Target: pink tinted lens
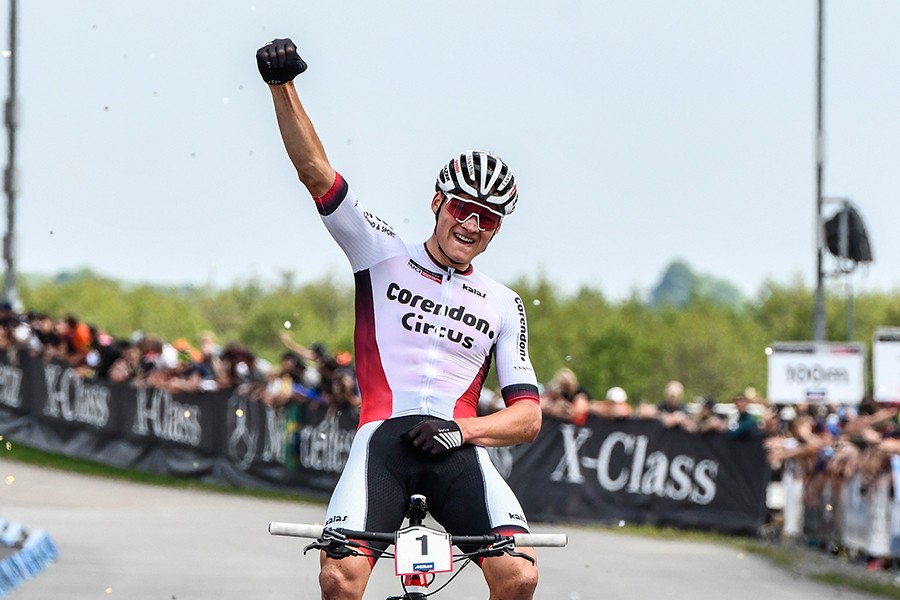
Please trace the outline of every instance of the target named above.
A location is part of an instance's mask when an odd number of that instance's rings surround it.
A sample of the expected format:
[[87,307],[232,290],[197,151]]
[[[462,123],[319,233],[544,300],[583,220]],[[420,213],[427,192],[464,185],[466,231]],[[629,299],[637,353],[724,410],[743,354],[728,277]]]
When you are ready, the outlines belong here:
[[485,231],[491,231],[497,228],[500,223],[500,217],[485,207],[475,202],[469,202],[452,197],[450,197],[447,202],[448,209],[453,217],[460,222],[464,222],[473,214],[478,215],[478,223],[480,228]]

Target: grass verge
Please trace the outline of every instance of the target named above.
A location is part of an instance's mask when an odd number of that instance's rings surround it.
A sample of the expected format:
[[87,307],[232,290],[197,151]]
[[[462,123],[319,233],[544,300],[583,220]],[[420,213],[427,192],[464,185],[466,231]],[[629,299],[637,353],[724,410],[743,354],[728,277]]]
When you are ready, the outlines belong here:
[[8,459],[34,465],[83,474],[145,484],[261,498],[266,499],[322,503],[321,499],[293,492],[247,488],[240,488],[200,481],[195,478],[145,472],[115,467],[83,459],[68,457],[36,449],[0,438],[0,459]]
[[824,584],[841,587],[889,598],[900,599],[900,590],[893,584],[877,581],[872,581],[860,578],[852,577],[833,572],[810,575],[812,579]]

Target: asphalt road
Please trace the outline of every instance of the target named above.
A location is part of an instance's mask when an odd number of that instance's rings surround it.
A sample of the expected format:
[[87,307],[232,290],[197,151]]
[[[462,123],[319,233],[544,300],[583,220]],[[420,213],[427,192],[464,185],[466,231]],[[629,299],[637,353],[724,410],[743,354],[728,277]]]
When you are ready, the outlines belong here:
[[[317,557],[302,554],[303,541],[267,535],[269,521],[317,522],[325,511],[321,505],[254,499],[215,493],[179,490],[78,475],[0,460],[0,517],[47,530],[60,550],[60,560],[8,596],[12,600],[173,600],[273,598],[312,600],[319,597],[316,585]],[[536,598],[548,600],[625,599],[639,598],[709,600],[758,600],[763,597],[784,600],[830,599],[859,600],[875,597],[833,588],[792,576],[757,557],[708,543],[649,539],[609,532],[566,527],[571,542],[567,548],[540,550],[541,581]],[[474,600],[488,597],[478,569],[471,565],[436,599]],[[380,562],[366,600],[380,600],[397,590],[387,561]],[[560,530],[537,526],[534,530]]]

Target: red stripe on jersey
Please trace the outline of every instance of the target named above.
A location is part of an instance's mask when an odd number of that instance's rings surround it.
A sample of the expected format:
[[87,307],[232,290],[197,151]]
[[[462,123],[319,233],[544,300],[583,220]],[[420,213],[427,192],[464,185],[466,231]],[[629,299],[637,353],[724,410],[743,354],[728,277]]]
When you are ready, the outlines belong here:
[[330,189],[324,195],[313,198],[319,214],[324,216],[332,214],[346,197],[349,187],[345,181],[339,173],[335,173],[335,179]]
[[501,392],[504,402],[507,407],[521,401],[531,401],[540,404],[538,388],[536,386],[528,384],[517,384],[504,387]]
[[456,401],[454,407],[453,419],[460,418],[473,417],[477,416],[477,411],[480,397],[484,382],[490,369],[492,354],[489,354],[468,388]]
[[363,270],[355,274],[356,287],[355,294],[355,315],[356,321],[354,337],[354,345],[357,376],[362,401],[359,422],[359,427],[371,421],[387,419],[391,416],[393,408],[393,396],[387,381],[377,343],[372,286],[369,270]]

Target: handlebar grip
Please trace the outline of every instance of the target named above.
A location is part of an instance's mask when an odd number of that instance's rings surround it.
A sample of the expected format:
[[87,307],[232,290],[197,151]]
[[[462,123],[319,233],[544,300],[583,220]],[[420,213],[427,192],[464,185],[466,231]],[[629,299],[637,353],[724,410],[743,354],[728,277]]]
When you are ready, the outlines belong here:
[[529,533],[527,534],[514,534],[513,538],[516,546],[537,547],[566,547],[568,540],[567,534],[561,533]]
[[268,528],[268,532],[272,535],[288,536],[317,539],[322,536],[324,528],[322,525],[317,525],[296,523],[280,522],[270,522]]

